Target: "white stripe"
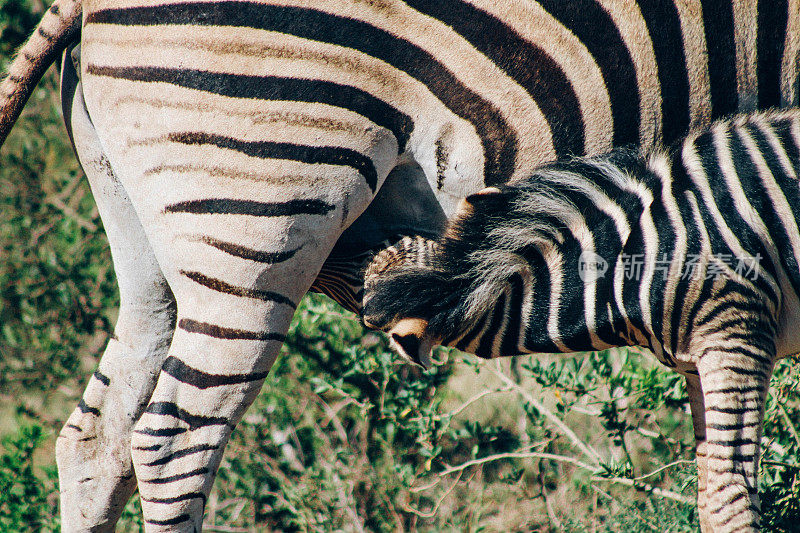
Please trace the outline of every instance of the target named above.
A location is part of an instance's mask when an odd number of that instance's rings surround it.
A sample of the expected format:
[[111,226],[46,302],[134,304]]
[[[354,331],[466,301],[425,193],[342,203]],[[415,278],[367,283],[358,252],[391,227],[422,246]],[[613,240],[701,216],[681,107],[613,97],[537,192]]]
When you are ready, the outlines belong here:
[[[662,314],[662,342],[668,351],[672,344],[672,311],[674,307],[677,289],[688,248],[687,239],[687,231],[675,195],[673,188],[674,177],[671,173],[671,162],[663,153],[650,158],[648,166],[661,181],[661,205],[664,209],[675,234],[675,240],[672,248],[673,254],[669,259],[669,268],[667,274]],[[672,157],[679,157],[679,153]],[[662,258],[656,258],[657,262]]]
[[[727,224],[716,203],[710,187],[707,176],[702,166],[695,144],[696,138],[693,137],[684,142],[682,149],[682,155],[689,177],[701,194],[702,202],[710,214],[717,229],[728,247],[736,257],[749,257],[750,253],[744,249],[738,238]],[[724,154],[719,152],[720,142],[715,142],[717,149],[717,156],[721,163],[721,168],[729,188],[739,186],[732,163],[726,170],[726,165],[723,161]],[[778,285],[772,276],[765,271],[763,274],[772,287],[774,294],[780,294]],[[764,233],[760,233],[754,226],[752,230],[763,236],[766,232],[762,223],[761,228]],[[724,131],[725,125],[723,124],[716,129]],[[734,175],[729,175],[730,171],[734,171]]]
[[[758,171],[759,176],[770,199],[771,207],[780,219],[789,238],[796,264],[800,266],[800,230],[792,213],[792,209],[766,162],[750,133],[743,129],[736,129]],[[784,294],[788,293],[784,288]]]

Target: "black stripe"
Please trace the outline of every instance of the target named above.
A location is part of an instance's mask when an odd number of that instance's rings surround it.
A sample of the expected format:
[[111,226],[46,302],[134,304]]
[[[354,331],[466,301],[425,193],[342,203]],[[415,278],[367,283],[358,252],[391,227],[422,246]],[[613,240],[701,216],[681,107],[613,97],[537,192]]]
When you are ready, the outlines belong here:
[[508,307],[508,320],[504,331],[499,355],[506,356],[516,355],[520,353],[518,346],[520,343],[520,333],[523,317],[521,316],[524,297],[524,284],[522,278],[519,274],[514,274],[509,280],[509,287],[510,295]]
[[761,422],[757,420],[749,423],[739,422],[732,424],[722,424],[706,423],[706,428],[720,431],[724,431],[739,430],[749,427],[760,426]]
[[[476,340],[477,337],[489,320],[490,316],[487,312],[485,316],[478,320],[472,328],[464,334],[464,336],[456,343],[455,347],[460,350],[466,352],[469,345]],[[445,345],[449,345],[458,335],[461,331],[455,331],[451,337],[445,339]]]
[[777,326],[772,320],[755,321],[754,319],[750,330],[742,330],[725,333],[724,339],[729,342],[734,340],[752,348],[757,348],[762,352],[770,354],[774,347],[774,331]]
[[351,86],[320,80],[291,78],[272,76],[253,76],[188,69],[176,69],[160,67],[113,67],[90,64],[87,69],[90,74],[134,81],[162,82],[188,88],[235,98],[294,101],[325,104],[346,109],[365,117],[376,124],[391,131],[397,140],[400,153],[404,152],[410,135],[413,130],[413,122],[411,118],[383,101],[364,91]]
[[202,389],[227,385],[240,384],[253,382],[265,379],[269,372],[255,372],[247,374],[238,374],[222,375],[206,373],[188,366],[174,356],[169,356],[163,364],[162,371],[183,383]]
[[779,106],[781,102],[781,67],[783,58],[789,9],[787,0],[758,0],[757,62],[758,80],[758,104],[760,109]]
[[200,492],[191,492],[176,496],[172,497],[156,498],[148,498],[140,495],[141,500],[147,502],[153,503],[168,504],[183,501],[195,499],[201,499],[205,505],[206,500],[206,496]]
[[186,514],[183,514],[176,517],[170,519],[164,520],[145,519],[146,523],[157,525],[175,525],[187,521],[191,519],[190,515]]
[[751,439],[743,438],[735,438],[728,440],[722,440],[706,441],[710,445],[714,445],[724,447],[738,447],[748,445],[759,445],[758,441],[755,441]]
[[42,27],[39,27],[37,31],[38,34],[43,38],[50,43],[52,43],[55,39],[55,35],[51,34],[50,33],[45,31]]
[[[790,207],[790,211],[786,215],[792,218],[795,224],[800,225],[800,214],[796,211],[800,201],[800,193],[797,186],[798,180],[786,172],[780,161],[780,157],[771,144],[761,128],[751,125],[747,125],[743,129],[747,131],[755,142],[758,154],[762,156],[764,162]],[[795,257],[794,248],[790,237],[791,231],[777,211],[774,205],[768,204],[765,209],[761,209],[764,222],[770,230],[770,235],[773,239],[779,255],[781,264],[796,292],[800,293],[800,266]],[[780,127],[772,128],[765,125],[765,129],[777,135]],[[797,165],[799,161],[795,159],[793,163]]]
[[215,214],[223,214],[246,215],[264,217],[271,217],[292,216],[304,214],[313,215],[325,215],[336,207],[322,200],[312,199],[295,199],[284,202],[260,202],[248,200],[215,198],[181,202],[166,206],[163,212],[170,213]]
[[[755,454],[749,453],[748,454],[733,452],[733,453],[724,455],[726,456],[716,455],[712,453],[707,454],[707,458],[722,462],[752,462],[755,458]],[[718,470],[714,468],[710,463],[708,469],[717,472],[729,472],[729,469]]]
[[271,264],[279,263],[289,260],[300,250],[300,247],[291,250],[276,252],[267,252],[253,249],[232,243],[219,240],[204,235],[200,240],[204,243],[220,250],[230,255],[262,263]]
[[[592,56],[600,70],[609,95],[613,120],[613,145],[618,146],[639,142],[640,108],[639,88],[634,64],[629,51],[615,23],[603,7],[594,0],[538,0],[543,7],[564,26],[576,35]],[[551,95],[561,97],[556,88],[552,88]],[[520,68],[527,68],[527,63],[519,61]]]
[[225,417],[212,417],[192,414],[179,407],[174,402],[154,402],[149,405],[145,411],[147,413],[173,417],[189,425],[189,430],[194,430],[202,427],[220,425],[227,425],[233,427]]
[[701,0],[707,47],[713,119],[729,115],[737,111],[738,104],[735,38],[735,30],[732,0]]
[[187,428],[163,428],[159,429],[149,428],[144,428],[142,429],[138,429],[133,432],[137,433],[150,436],[163,437],[168,437],[173,436],[187,432]]
[[216,445],[202,444],[178,450],[154,461],[145,464],[144,466],[157,466],[167,464],[173,460],[205,451],[217,450],[220,447]]
[[210,472],[207,467],[204,467],[181,474],[178,474],[162,478],[156,478],[148,480],[138,480],[145,483],[154,484],[164,484],[185,479],[199,475],[204,475]]
[[[725,348],[725,351],[728,356],[735,354],[745,357],[752,360],[761,366],[754,370],[764,371],[769,369],[772,367],[773,361],[770,357],[757,353],[751,348],[745,345],[741,345],[739,346],[730,346]],[[754,334],[742,334],[743,341],[751,340]],[[732,335],[730,335],[724,339],[727,340],[732,340],[736,338]],[[745,360],[739,362],[746,364]],[[772,334],[770,332],[770,338],[773,338]]]
[[491,321],[488,327],[481,335],[480,341],[475,351],[475,355],[484,358],[490,358],[496,355],[492,351],[494,342],[504,319],[507,297],[504,291],[495,303],[493,312],[491,314]]
[[745,394],[755,392],[761,392],[763,389],[763,385],[744,385],[739,386],[735,386],[725,387],[717,389],[710,389],[704,390],[704,394],[727,394],[732,393]]
[[[720,303],[710,309],[706,309],[706,313],[702,316],[698,317],[695,323],[696,326],[701,326],[708,325],[709,327],[713,326],[717,331],[721,330],[732,325],[737,325],[741,326],[743,323],[740,317],[752,314],[755,309],[752,299],[743,302],[726,299],[719,293],[715,293],[715,299]],[[734,316],[734,318],[726,319],[721,319],[721,315]],[[728,284],[729,287],[735,284]]]
[[284,334],[275,333],[250,331],[224,327],[212,324],[200,322],[190,319],[185,318],[180,320],[178,327],[187,332],[192,333],[196,333],[220,339],[231,340],[247,340],[270,341],[278,341],[283,342],[285,338]]
[[153,444],[155,445],[143,446],[135,446],[132,448],[133,450],[144,451],[154,451],[158,450],[163,446],[160,444]]
[[267,302],[274,302],[285,305],[295,309],[296,305],[291,299],[277,292],[235,286],[218,279],[209,277],[201,273],[180,270],[180,273],[195,282],[214,291],[241,297],[246,297],[261,300]]
[[[722,502],[715,508],[711,509],[711,514],[717,514],[730,511],[729,506],[735,502],[745,498],[749,498],[748,494],[737,491]],[[738,514],[731,514],[720,526],[727,524],[731,520],[739,516]],[[719,490],[723,490],[732,483],[728,483],[725,488],[723,487]]]
[[662,139],[665,144],[669,144],[685,134],[690,124],[689,81],[679,13],[673,1],[655,0],[638,0],[638,4],[643,16],[652,42],[661,90],[662,103],[661,107],[662,117]]
[[780,143],[787,155],[794,170],[796,175],[800,175],[800,147],[792,133],[792,129],[795,121],[791,119],[780,119],[772,122],[772,131],[777,137]]
[[94,377],[104,385],[107,386],[111,385],[110,384],[110,379],[99,371],[100,370],[96,370],[93,374]]
[[749,413],[757,413],[757,409],[746,407],[725,407],[710,405],[706,407],[706,412],[715,412],[723,414],[743,415]]
[[549,269],[540,249],[535,245],[529,245],[519,250],[519,254],[530,264],[531,272],[536,272],[535,285],[532,290],[534,294],[530,315],[526,317],[527,321],[524,336],[524,345],[527,350],[538,352],[555,353],[560,351],[549,334],[546,327],[539,327],[540,324],[547,324],[549,319],[551,296],[551,281]]
[[421,82],[447,107],[456,115],[472,123],[481,139],[485,155],[484,180],[489,184],[505,181],[512,175],[517,153],[517,141],[515,133],[496,108],[465,85],[429,53],[407,41],[364,22],[298,7],[260,5],[252,2],[236,1],[222,1],[95,11],[87,16],[86,23],[100,23],[126,25],[162,25],[166,20],[173,24],[186,24],[212,26],[234,26],[255,28],[284,33],[312,40],[325,42],[357,50],[379,59],[404,72]]
[[[678,211],[678,219],[675,223],[678,227],[682,225],[685,229],[686,257],[696,256],[703,251],[699,248],[702,238],[695,224],[691,223],[693,215],[689,206],[689,198],[697,197],[696,188],[689,175],[687,163],[684,159],[684,151],[680,150],[674,154],[670,171],[672,190],[671,194],[675,197]],[[664,312],[665,319],[670,330],[671,345],[669,349],[671,353],[677,353],[682,350],[680,346],[681,338],[679,332],[682,325],[686,324],[683,315],[683,302],[676,298],[671,309]],[[663,233],[659,233],[659,257],[665,257],[672,262],[674,258],[677,227],[673,229],[670,223]],[[691,276],[681,275],[675,288],[675,295],[687,294],[692,284]],[[659,206],[666,205],[663,200],[653,204]],[[685,268],[685,259],[681,266],[681,274]],[[662,280],[667,280],[666,276],[662,276]],[[658,296],[654,301],[662,299]],[[667,218],[668,216],[658,218]]]
[[91,414],[97,416],[101,415],[99,408],[89,407],[82,398],[81,399],[78,404],[78,408],[82,413],[86,413]]
[[[580,103],[570,81],[558,63],[532,42],[526,40],[500,20],[462,0],[406,0],[407,4],[425,14],[436,18],[451,27],[473,46],[524,88],[536,102],[548,122],[552,135],[554,147],[558,156],[579,155],[585,153],[585,135]],[[597,27],[597,37],[613,39],[613,35],[606,35]],[[485,184],[490,185],[498,183],[487,179]],[[572,4],[560,0],[552,3]],[[634,140],[638,140],[638,124]],[[506,175],[504,181],[511,175]]]
[[84,431],[79,426],[72,424],[66,424],[66,426],[65,427],[73,429],[79,432],[80,432]]
[[334,146],[315,146],[281,142],[261,141],[246,141],[224,136],[199,132],[169,133],[168,139],[174,142],[190,145],[203,145],[210,144],[221,148],[234,150],[250,156],[265,159],[285,159],[310,164],[324,164],[350,167],[361,174],[374,194],[377,187],[377,172],[371,159],[356,151],[346,148]]
[[742,375],[753,377],[760,377],[765,378],[768,380],[770,376],[769,373],[769,369],[758,369],[760,368],[753,369],[744,367],[728,365],[724,365],[711,371],[723,371],[732,372],[737,374]]

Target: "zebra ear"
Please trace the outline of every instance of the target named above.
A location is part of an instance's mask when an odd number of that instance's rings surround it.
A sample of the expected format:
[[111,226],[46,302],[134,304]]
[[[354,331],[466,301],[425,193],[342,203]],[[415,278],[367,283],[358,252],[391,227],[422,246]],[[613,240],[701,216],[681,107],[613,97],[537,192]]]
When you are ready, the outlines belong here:
[[390,331],[390,345],[404,358],[426,369],[430,368],[431,360],[430,353],[434,344],[433,340],[425,333],[427,322],[421,319],[414,318],[412,319],[404,319],[398,322]]
[[497,200],[502,195],[503,191],[497,187],[487,187],[462,199],[457,206],[456,215],[459,216],[467,216],[473,211],[475,206],[481,205],[487,201]]

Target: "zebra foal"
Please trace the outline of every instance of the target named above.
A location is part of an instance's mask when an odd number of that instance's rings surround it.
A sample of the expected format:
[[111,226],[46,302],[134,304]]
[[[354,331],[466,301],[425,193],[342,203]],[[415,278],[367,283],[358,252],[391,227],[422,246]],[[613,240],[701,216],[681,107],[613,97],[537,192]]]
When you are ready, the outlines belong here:
[[774,361],[800,350],[800,151],[800,110],[738,116],[689,135],[674,153],[619,149],[602,156],[558,162],[541,167],[530,176],[466,197],[438,243],[408,238],[378,255],[367,269],[364,314],[367,325],[390,332],[393,345],[407,359],[428,365],[430,348],[439,343],[489,358],[524,353],[584,351],[635,345],[650,349],[661,362],[686,376],[697,444],[699,483],[698,503],[703,532],[757,531],[760,524],[757,473],[764,402]]

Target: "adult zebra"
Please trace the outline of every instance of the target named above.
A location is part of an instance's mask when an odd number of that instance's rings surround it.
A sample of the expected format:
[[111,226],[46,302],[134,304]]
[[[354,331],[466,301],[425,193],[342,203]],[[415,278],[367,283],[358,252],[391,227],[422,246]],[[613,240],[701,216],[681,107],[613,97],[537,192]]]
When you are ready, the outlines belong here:
[[[79,405],[61,434],[57,445],[64,530],[110,530],[138,481],[148,531],[200,529],[204,503],[230,431],[256,394],[276,354],[298,299],[312,284],[336,244],[339,266],[394,231],[392,214],[404,212],[400,226],[430,232],[441,219],[428,211],[453,212],[459,197],[527,173],[539,163],[568,153],[600,152],[615,144],[670,142],[690,128],[734,111],[794,103],[798,99],[799,0],[695,0],[691,1],[551,0],[398,0],[154,2],[131,0],[57,0],[13,65],[1,89],[0,137],[6,134],[43,69],[74,37],[82,9],[80,76],[65,61],[65,113],[81,163],[89,176],[109,238],[120,287],[121,307],[115,334]],[[428,194],[402,195],[407,183]]]
[[427,366],[433,344],[453,346],[486,358],[524,353],[549,353],[600,350],[616,346],[645,346],[662,362],[686,377],[697,443],[698,493],[701,526],[704,531],[755,531],[759,526],[758,467],[765,400],[775,360],[800,352],[800,143],[800,109],[775,113],[746,115],[691,134],[673,154],[619,148],[605,155],[555,162],[500,188],[490,187],[465,199],[440,242],[408,237],[377,255],[366,270],[365,323],[391,333],[393,347],[410,360]]

